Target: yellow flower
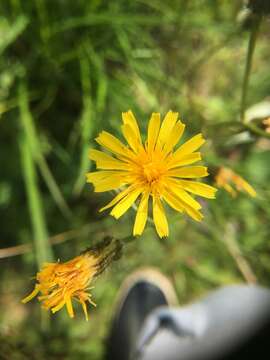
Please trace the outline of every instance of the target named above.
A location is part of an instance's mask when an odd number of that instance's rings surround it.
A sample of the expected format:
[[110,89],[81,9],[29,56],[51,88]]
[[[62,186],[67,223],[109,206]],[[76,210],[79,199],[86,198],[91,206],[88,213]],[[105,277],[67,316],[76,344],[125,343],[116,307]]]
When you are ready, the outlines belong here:
[[39,293],[42,295],[37,298],[41,302],[44,309],[51,310],[53,314],[61,309],[66,305],[68,313],[71,318],[74,317],[74,313],[72,303],[72,297],[81,303],[87,321],[88,320],[88,316],[86,303],[88,302],[95,306],[95,303],[91,299],[91,295],[88,291],[92,288],[88,286],[95,275],[96,275],[99,261],[97,256],[91,252],[87,252],[65,263],[45,263],[40,272],[37,273],[36,277],[37,283],[32,293],[23,299],[22,302],[25,303],[29,301]]
[[[256,196],[256,192],[252,186],[239,175],[230,169],[225,167],[221,167],[215,177],[215,179],[217,187],[223,188],[229,193],[230,193],[232,197],[236,197],[237,196],[237,192],[236,190],[240,191],[244,191],[250,195],[250,196],[254,197]],[[235,188],[232,186],[234,184]]]
[[263,119],[263,123],[265,126],[265,131],[268,133],[270,133],[270,117],[268,118],[264,120]]
[[96,306],[92,300],[89,292],[93,287],[89,286],[92,280],[99,275],[109,266],[111,262],[119,259],[122,253],[122,242],[107,236],[100,242],[95,247],[89,248],[78,256],[67,262],[61,263],[59,261],[55,263],[45,263],[40,271],[35,277],[37,282],[33,291],[21,301],[24,303],[28,302],[40,293],[38,300],[42,303],[42,307],[55,313],[61,309],[66,305],[69,316],[73,319],[74,315],[72,300],[73,298],[81,303],[87,321],[88,319],[87,302]]
[[152,198],[153,218],[157,232],[160,237],[168,236],[169,232],[167,220],[163,205],[164,201],[177,211],[186,213],[195,220],[199,221],[203,218],[200,212],[201,206],[188,192],[208,198],[214,198],[216,189],[203,183],[189,180],[188,179],[204,177],[208,175],[207,168],[203,166],[186,166],[201,160],[201,153],[196,151],[205,141],[200,133],[195,136],[174,151],[174,148],[179,141],[186,127],[178,118],[178,113],[169,111],[161,124],[160,113],[153,113],[149,122],[147,140],[143,143],[137,122],[132,112],[128,111],[122,114],[122,133],[128,145],[124,145],[122,142],[106,131],[102,131],[96,139],[99,144],[114,154],[114,157],[104,152],[92,149],[90,151],[90,159],[95,160],[97,169],[103,170],[87,174],[87,181],[93,183],[95,192],[101,192],[119,189],[121,190],[113,200],[99,211],[113,207],[110,214],[117,219],[125,213],[136,201],[140,197],[133,231],[133,235],[142,235],[148,216],[148,206],[149,198]]

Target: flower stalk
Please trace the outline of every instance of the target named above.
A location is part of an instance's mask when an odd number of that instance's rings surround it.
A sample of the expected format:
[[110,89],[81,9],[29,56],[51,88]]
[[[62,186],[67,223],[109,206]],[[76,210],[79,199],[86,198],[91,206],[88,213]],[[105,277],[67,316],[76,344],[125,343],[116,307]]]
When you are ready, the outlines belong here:
[[253,23],[250,35],[246,60],[244,77],[243,81],[242,90],[241,100],[240,113],[240,118],[241,122],[245,122],[245,114],[247,98],[248,89],[251,70],[254,52],[258,35],[262,17],[261,15],[254,15],[253,19]]

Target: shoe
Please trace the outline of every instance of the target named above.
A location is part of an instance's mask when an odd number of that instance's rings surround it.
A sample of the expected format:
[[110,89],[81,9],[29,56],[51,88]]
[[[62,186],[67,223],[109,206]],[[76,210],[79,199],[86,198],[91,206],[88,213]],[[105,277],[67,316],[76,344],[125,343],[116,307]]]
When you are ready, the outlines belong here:
[[177,300],[175,292],[171,283],[168,279],[157,270],[151,268],[147,268],[136,271],[127,277],[120,289],[119,294],[117,298],[115,315],[112,322],[110,333],[107,340],[105,360],[129,360],[134,351],[137,338],[145,319],[149,313],[158,307],[163,306],[173,306],[177,304]]

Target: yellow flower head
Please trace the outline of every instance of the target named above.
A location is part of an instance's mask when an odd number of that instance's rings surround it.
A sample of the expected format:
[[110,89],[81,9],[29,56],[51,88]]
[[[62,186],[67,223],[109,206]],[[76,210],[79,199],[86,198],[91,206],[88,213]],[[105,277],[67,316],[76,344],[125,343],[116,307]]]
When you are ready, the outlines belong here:
[[72,303],[73,298],[81,303],[87,321],[88,319],[87,302],[95,306],[95,304],[92,300],[89,292],[93,287],[89,286],[93,278],[100,274],[109,264],[113,260],[118,259],[121,252],[121,245],[119,241],[106,238],[96,249],[87,250],[80,255],[67,262],[45,263],[40,272],[37,273],[36,278],[37,283],[32,293],[22,300],[23,303],[28,302],[40,293],[38,300],[42,303],[42,307],[55,313],[61,309],[66,305],[69,316],[73,319],[74,313]]
[[217,187],[224,188],[227,192],[231,194],[232,198],[237,196],[237,191],[243,191],[247,193],[251,196],[254,197],[256,196],[256,192],[252,186],[239,175],[230,169],[225,167],[221,167],[215,177],[215,179]]
[[201,153],[196,151],[205,141],[201,134],[196,135],[174,151],[174,148],[179,141],[186,127],[178,118],[178,113],[169,111],[161,124],[160,113],[153,113],[149,122],[147,140],[143,143],[137,122],[132,112],[128,111],[122,114],[122,133],[128,145],[124,145],[122,142],[106,131],[102,131],[96,139],[99,144],[111,152],[114,156],[94,149],[90,149],[90,159],[95,160],[97,169],[103,170],[87,174],[87,181],[93,183],[96,192],[102,192],[112,190],[121,189],[117,196],[107,205],[99,211],[113,207],[110,214],[117,219],[125,213],[136,201],[140,197],[133,231],[133,235],[141,235],[146,224],[148,213],[148,203],[150,196],[152,200],[153,218],[157,232],[160,237],[168,236],[169,232],[167,220],[163,206],[164,201],[177,211],[186,213],[195,220],[199,221],[203,218],[200,212],[201,206],[188,192],[208,198],[214,198],[216,189],[203,183],[189,180],[190,179],[208,176],[207,168],[203,166],[186,166],[201,160]]
[[95,306],[95,304],[91,299],[89,284],[97,271],[97,258],[88,253],[86,253],[64,263],[45,263],[40,272],[37,273],[36,277],[37,283],[32,293],[22,300],[23,304],[29,301],[39,293],[42,293],[38,298],[44,308],[50,310],[54,313],[60,310],[65,305],[66,305],[69,316],[74,318],[74,313],[72,303],[72,298],[78,300],[82,305],[87,321],[88,317],[86,302],[88,302]]
[[265,131],[268,133],[270,133],[270,117],[268,118],[264,120],[263,119],[263,123],[265,126]]

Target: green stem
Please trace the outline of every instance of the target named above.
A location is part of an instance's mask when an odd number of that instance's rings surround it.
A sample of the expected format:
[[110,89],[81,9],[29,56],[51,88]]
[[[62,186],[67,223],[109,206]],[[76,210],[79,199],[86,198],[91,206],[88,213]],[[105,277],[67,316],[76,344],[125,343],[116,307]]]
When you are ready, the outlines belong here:
[[46,2],[43,0],[35,0],[35,4],[40,24],[40,28],[39,29],[41,38],[44,44],[46,45],[44,49],[46,53],[49,49],[49,42],[48,40],[50,36],[50,28],[49,19],[46,7]]
[[245,122],[243,123],[239,121],[225,121],[223,122],[214,124],[210,124],[209,127],[215,128],[224,127],[228,128],[229,127],[235,127],[235,130],[237,130],[237,132],[232,132],[232,135],[238,134],[241,131],[243,131],[247,129],[252,133],[258,136],[264,137],[270,139],[270,133],[267,132],[253,123],[249,122],[250,123]]
[[245,112],[246,108],[246,104],[248,88],[250,75],[251,71],[253,56],[255,48],[257,38],[262,17],[262,16],[259,15],[255,17],[254,16],[252,29],[251,31],[248,46],[248,50],[246,60],[245,70],[242,88],[241,104],[240,111],[240,118],[243,123],[244,121]]
[[220,208],[216,208],[214,213],[215,213],[214,217],[217,227],[209,225],[208,223],[209,231],[219,242],[221,240],[225,245],[230,255],[232,256],[239,271],[247,282],[247,283],[252,284],[257,282],[256,276],[250,264],[243,254],[240,247],[238,243],[236,228],[236,225],[232,222],[226,220]]
[[249,123],[245,123],[243,124],[245,128],[246,128],[255,134],[266,138],[270,139],[270,133],[268,133],[262,129],[253,124]]
[[27,140],[27,138],[24,133],[20,146],[22,165],[26,189],[29,209],[32,224],[37,261],[39,269],[45,261],[49,261],[52,257],[52,253],[50,245],[48,239],[48,235],[45,220],[41,197],[38,186],[37,180],[37,176],[33,158],[30,146]]
[[48,166],[41,149],[39,138],[35,127],[34,120],[30,111],[29,104],[29,97],[26,84],[22,81],[19,85],[18,94],[18,103],[20,111],[21,117],[21,121],[23,129],[31,150],[33,157],[36,162],[47,185],[56,203],[63,214],[66,218],[71,218],[72,214],[61,192],[59,187],[54,178],[49,167]]
[[89,143],[93,130],[94,121],[93,110],[93,106],[91,92],[91,87],[90,66],[89,61],[83,51],[81,50],[79,60],[80,64],[81,76],[81,81],[83,96],[83,108],[81,117],[80,121],[81,133],[81,154],[80,165],[77,179],[75,183],[73,192],[77,197],[80,194],[85,184],[85,175],[89,169],[90,160],[88,155],[89,149]]

